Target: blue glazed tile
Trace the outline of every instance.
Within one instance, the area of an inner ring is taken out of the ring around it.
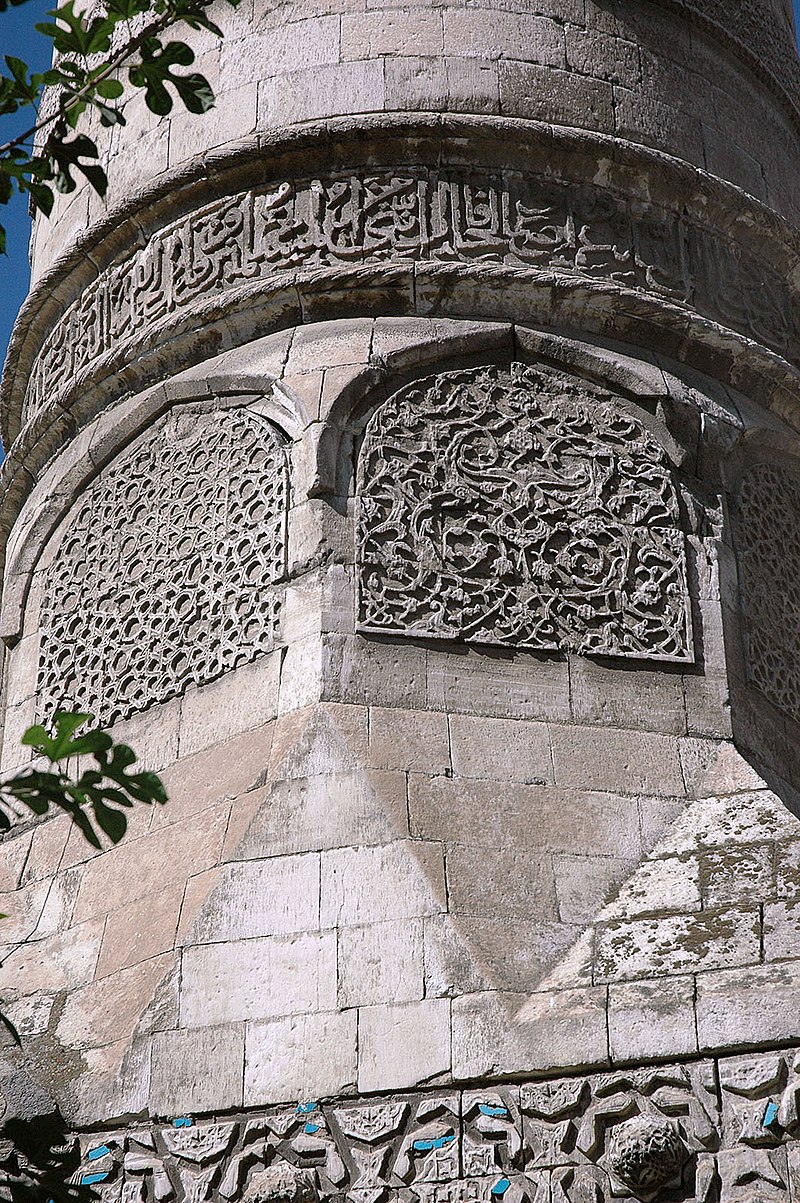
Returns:
[[[502,1106],[493,1106],[486,1104],[479,1104],[479,1110],[482,1115],[493,1117],[504,1116],[508,1116],[509,1112],[507,1108]]]
[[[110,1171],[104,1171],[85,1174],[81,1177],[80,1184],[86,1186],[104,1182],[110,1177]]]
[[[307,1102],[305,1103],[298,1103],[296,1110],[297,1114],[305,1115],[310,1113],[317,1109],[318,1104],[315,1102]]]
[[[502,1198],[510,1186],[510,1180],[507,1178],[500,1178],[492,1188],[490,1193],[493,1198]]]
[[[416,1151],[428,1151],[441,1148],[452,1142],[455,1138],[454,1134],[450,1133],[438,1138],[424,1139],[413,1141],[413,1149]]]
[[[320,1126],[312,1123],[306,1123],[304,1127],[305,1134],[313,1135],[320,1130]]]
[[[98,1159],[111,1152],[108,1145],[100,1145],[88,1150],[87,1156],[88,1160],[93,1161]]]
[[[172,1120],[172,1126],[175,1128],[185,1128],[193,1126],[193,1120],[189,1117],[183,1116],[181,1117],[177,1117]]]
[[[767,1104],[762,1121],[762,1126],[765,1128],[769,1128],[776,1122],[778,1114],[778,1105],[771,1101]]]

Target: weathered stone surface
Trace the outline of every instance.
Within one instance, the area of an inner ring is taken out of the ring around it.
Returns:
[[[419,712],[371,707],[369,721],[369,747],[370,761],[376,768],[423,772],[436,774],[448,772],[451,766],[447,716],[436,712]]]
[[[552,781],[552,766],[550,748],[549,731],[546,724],[505,720],[456,714],[450,716],[450,736],[454,775],[468,778],[485,778],[500,782],[508,780],[531,784],[544,784]]]
[[[698,1049],[694,1004],[695,982],[690,976],[609,986],[608,1010],[610,1054],[614,1062],[648,1062],[661,1060],[665,1057],[692,1056]]]
[[[345,927],[340,930],[338,938],[338,1004],[345,1008],[370,1005],[407,1002],[422,999],[424,992],[423,919],[405,920],[379,923],[361,927]]]
[[[245,1105],[340,1095],[353,1090],[356,1081],[357,1011],[346,1011],[293,1016],[265,1022],[254,1022],[247,1025],[244,1095]]]
[[[391,919],[407,919],[440,913],[445,910],[444,862],[441,847],[435,843],[415,841],[399,841],[385,846],[350,848],[326,852],[322,855],[320,910],[322,927],[361,925]]]
[[[446,999],[429,999],[404,1004],[364,1007],[359,1012],[359,1067],[358,1088],[365,1093],[378,1088],[402,1089],[433,1079],[449,1070],[451,1061],[450,1042],[450,1001]]]
[[[790,962],[785,964],[758,965],[703,975],[697,978],[697,1015],[699,1044],[702,1050],[734,1047],[738,1045],[780,1044],[796,1040],[796,1019],[793,1007],[798,985],[798,970],[796,964]]]
[[[658,918],[611,922],[600,927],[597,936],[597,977],[603,981],[616,981],[756,964],[760,958],[761,925],[758,910],[728,908],[696,914],[671,915]]]
[[[680,765],[678,741],[673,737],[649,733],[580,726],[554,725],[550,728],[556,785],[581,789],[617,791],[624,793],[682,795],[685,789]]]
[[[152,1053],[150,1106],[155,1114],[165,1116],[241,1106],[243,1101],[244,1043],[244,1025],[219,1027],[201,1027],[190,1030],[159,1032],[154,1036]]]

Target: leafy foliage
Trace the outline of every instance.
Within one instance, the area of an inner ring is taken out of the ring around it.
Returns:
[[[92,718],[87,714],[60,712],[55,716],[52,735],[41,724],[30,727],[23,736],[22,743],[34,749],[51,768],[34,768],[18,774],[0,785],[0,833],[10,828],[15,810],[13,803],[22,804],[39,817],[52,809],[65,811],[93,848],[101,849],[103,835],[115,845],[124,835],[128,826],[125,811],[137,804],[163,804],[167,799],[163,784],[157,774],[147,771],[129,772],[137,758],[129,746],[115,742],[106,731],[97,727],[78,733]],[[65,763],[78,758],[89,759],[89,767],[84,767],[78,776],[72,776],[62,767]]]
[[[101,126],[125,125],[124,106],[132,90],[142,90],[148,109],[160,116],[170,112],[176,97],[190,112],[202,114],[214,105],[214,93],[207,79],[198,72],[184,72],[194,61],[194,53],[185,42],[165,38],[177,26],[223,33],[207,13],[213,0],[105,0],[103,12],[87,18],[75,9],[75,0],[66,0],[35,28],[51,40],[55,54],[53,68],[41,73],[31,73],[26,63],[12,55],[4,56],[6,72],[0,74],[0,117],[30,108],[36,110],[46,88],[54,111],[33,120],[29,127],[0,148],[0,205],[8,202],[16,188],[29,196],[32,207],[48,215],[52,210],[55,192],[69,193],[76,188],[76,173],[83,176],[100,195],[105,195],[108,181],[94,141],[84,132],[76,132],[80,118],[88,111],[97,113]],[[1,12],[25,0],[0,0]],[[5,252],[6,232],[0,225],[0,251]],[[234,7],[240,0],[225,0]]]

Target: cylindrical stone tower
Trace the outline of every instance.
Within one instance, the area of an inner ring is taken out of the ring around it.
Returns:
[[[10,1110],[47,1096],[83,1142],[80,1177],[111,1203],[599,1203],[617,1198],[725,1203],[800,1202],[800,828],[792,812],[800,795],[800,79],[789,0],[638,0],[245,0],[219,14],[225,38],[196,37],[197,60],[219,95],[212,114],[155,119],[137,98],[104,145],[111,185],[106,203],[82,187],[34,227],[32,289],[17,326],[3,379],[3,769],[21,766],[20,732],[63,706],[91,711],[163,774],[172,799],[155,813],[143,809],[118,848],[95,855],[60,818],[18,827],[2,846],[3,940],[11,945],[0,987],[24,1040],[0,1082]]]

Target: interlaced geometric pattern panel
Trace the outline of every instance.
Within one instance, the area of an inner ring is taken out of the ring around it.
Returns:
[[[760,464],[747,470],[741,483],[736,526],[736,540],[740,563],[744,614],[748,643],[748,673],[753,683],[770,702],[795,719],[800,719],[800,516],[800,474],[776,464]]]
[[[590,654],[681,661],[693,660],[685,555],[678,496],[663,449],[642,424],[610,393],[554,369],[513,365],[510,372],[491,367],[445,373],[401,389],[376,412],[367,426],[358,471],[359,628],[363,631]]]
[[[266,419],[241,407],[208,411],[194,405],[171,413],[99,476],[77,503],[46,576],[40,628],[39,711],[47,719],[60,707],[87,711],[108,724],[181,694],[191,683],[205,683],[273,648],[276,635],[285,558],[288,481],[284,440]]]

